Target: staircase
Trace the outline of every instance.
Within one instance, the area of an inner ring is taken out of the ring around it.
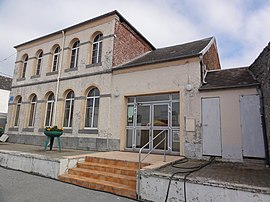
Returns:
[[[130,198],[136,199],[136,175],[138,168],[138,163],[120,160],[115,160],[102,158],[92,157],[89,156],[85,158],[85,162],[77,163],[77,167],[69,169],[67,174],[59,175],[60,182],[61,181],[92,189],[108,192],[118,195],[123,196]],[[142,164],[142,167],[148,165],[150,164]]]

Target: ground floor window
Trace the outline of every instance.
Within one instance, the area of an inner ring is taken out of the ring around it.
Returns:
[[[75,96],[73,91],[71,91],[67,94],[65,102],[65,106],[64,121],[63,127],[68,127],[66,128],[72,127],[73,116],[74,102],[74,98]]]
[[[55,101],[54,95],[52,92],[48,97],[48,99],[46,105],[46,109],[45,122],[45,126],[48,127],[52,126],[53,113],[54,107],[54,99]]]
[[[150,141],[153,140],[147,147],[149,149],[156,147],[157,150],[164,150],[164,146],[167,152],[180,152],[180,138],[179,134],[180,128],[180,110],[179,93],[172,93],[168,94],[160,94],[154,95],[140,96],[128,97],[127,111],[126,134],[126,148],[135,150],[140,148]],[[159,143],[166,135],[167,141],[162,143],[158,145]]]

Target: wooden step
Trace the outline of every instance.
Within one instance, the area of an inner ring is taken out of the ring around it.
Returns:
[[[106,181],[113,182],[129,186],[131,188],[136,189],[136,177],[134,176],[118,175],[120,174],[111,173],[102,171],[92,170],[81,168],[71,168],[73,169],[69,169],[68,172],[69,174],[81,176],[94,179]]]
[[[91,189],[99,190],[112,193],[118,195],[127,197],[131,198],[136,199],[136,190],[125,185],[108,181],[101,180],[97,179],[89,178],[82,176],[70,174],[66,174],[59,176],[59,178],[61,181],[77,185]]]
[[[120,166],[116,165],[106,164],[102,164],[90,162],[81,162],[76,164],[78,168],[83,168],[93,170],[101,171],[118,174],[130,176],[136,176],[137,170],[138,169],[133,168]]]

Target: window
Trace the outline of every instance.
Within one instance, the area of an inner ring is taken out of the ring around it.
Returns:
[[[26,56],[23,62],[23,65],[21,78],[25,78],[26,74],[27,63],[28,61],[28,56]]]
[[[99,102],[100,94],[98,89],[96,88],[92,88],[89,92],[86,99],[86,109],[85,126],[87,128],[97,128],[98,126],[98,120],[99,106]]]
[[[53,111],[54,109],[54,99],[55,101],[54,95],[52,92],[48,97],[47,103],[46,106],[46,113],[45,122],[45,126],[48,127],[52,126]]]
[[[35,75],[40,75],[41,66],[42,62],[43,52],[41,51],[38,56],[37,62],[36,71]]]
[[[53,72],[58,70],[59,61],[60,51],[60,47],[59,46],[55,48],[53,56],[52,73]]]
[[[20,110],[22,102],[22,98],[20,97],[17,102],[16,107],[15,121],[14,124],[15,127],[18,127],[19,118]]]
[[[31,100],[30,107],[29,123],[28,126],[31,127],[35,126],[34,125],[36,110],[37,101],[37,97],[35,94]]]
[[[79,48],[80,44],[79,40],[75,42],[72,47],[71,54],[70,68],[74,68],[77,67],[78,63]]]
[[[73,114],[74,102],[74,93],[75,92],[71,91],[67,94],[66,98],[65,105],[64,120],[64,122],[63,126],[68,128],[72,127]]]
[[[102,45],[102,40],[103,36],[102,34],[98,34],[94,39],[93,45],[92,60],[92,64],[93,64],[101,62]]]

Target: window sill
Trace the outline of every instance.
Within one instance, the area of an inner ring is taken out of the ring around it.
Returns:
[[[72,133],[72,128],[64,128],[63,134],[64,133]]]
[[[80,129],[78,132],[78,133],[85,134],[98,134],[98,129]]]
[[[17,81],[24,81],[26,79],[24,78],[21,78],[17,79]]]
[[[30,77],[30,79],[39,78],[40,78],[40,75],[34,75]]]
[[[18,131],[18,127],[11,127],[13,128],[9,128],[8,131]]]
[[[65,69],[65,72],[76,71],[78,70],[78,67],[73,68]]]
[[[46,76],[55,75],[59,74],[58,73],[58,71],[52,71],[54,72],[50,72],[46,73]]]
[[[22,131],[25,132],[34,132],[34,128],[23,128]]]
[[[89,68],[98,66],[102,66],[102,62],[97,63],[91,64],[86,65],[86,68]]]

